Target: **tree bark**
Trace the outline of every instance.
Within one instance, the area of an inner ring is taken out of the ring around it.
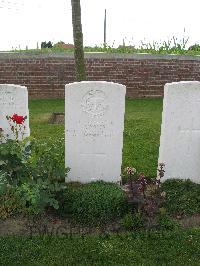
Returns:
[[[81,19],[81,11],[80,0],[71,0],[72,12],[72,20],[73,28],[74,48],[75,65],[76,73],[76,77],[77,81],[81,81],[86,80],[86,75],[84,59],[83,42],[83,37]]]

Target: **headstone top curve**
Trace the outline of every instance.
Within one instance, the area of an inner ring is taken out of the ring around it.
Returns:
[[[82,81],[80,82],[74,82],[66,84],[65,87],[66,88],[70,86],[79,86],[84,84],[87,85],[96,84],[108,86],[113,85],[117,87],[118,85],[121,89],[122,87],[126,88],[126,86],[122,84],[118,83],[103,81]]]
[[[195,85],[200,85],[200,81],[178,81],[180,82],[176,82],[166,83],[164,87],[172,88],[175,87],[179,87],[186,86],[190,85],[188,86]]]

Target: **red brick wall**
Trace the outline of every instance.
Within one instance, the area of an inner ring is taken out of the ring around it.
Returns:
[[[88,80],[102,80],[120,83],[127,86],[127,97],[155,97],[163,95],[163,87],[165,83],[184,80],[200,80],[200,58],[196,56],[157,55],[144,55],[114,54],[93,53],[85,55]],[[0,53],[0,84],[6,83],[23,85],[27,86],[30,98],[59,98],[64,96],[64,85],[75,81],[75,74],[73,54],[59,53],[50,53],[46,54],[36,53]]]

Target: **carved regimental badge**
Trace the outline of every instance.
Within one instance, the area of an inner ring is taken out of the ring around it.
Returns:
[[[105,111],[108,109],[108,105],[106,103],[106,96],[104,92],[100,90],[92,90],[88,92],[83,96],[81,107],[82,106],[83,111],[91,115],[95,116],[99,116],[104,115]]]

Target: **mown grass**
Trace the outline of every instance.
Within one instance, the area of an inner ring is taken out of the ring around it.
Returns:
[[[119,234],[96,236],[62,236],[58,237],[54,236],[38,237],[5,237],[1,238],[0,247],[0,265],[60,265],[147,265],[187,265],[198,266],[200,261],[200,229],[192,229],[169,232],[147,232]]]
[[[29,102],[30,122],[31,132],[31,136],[35,137],[39,139],[44,139],[48,140],[50,138],[64,137],[64,125],[57,125],[49,124],[49,117],[50,119],[52,113],[55,112],[64,112],[64,100],[32,100]]]
[[[127,99],[126,103],[125,126],[124,133],[123,161],[122,168],[129,166],[135,167],[139,172],[143,171],[147,175],[152,177],[156,175],[156,171],[158,156],[160,134],[160,130],[162,107],[162,99]],[[64,137],[64,125],[54,125],[47,123],[50,117],[52,112],[64,112],[64,100],[31,100],[29,104],[30,114],[31,135],[37,138],[48,140],[50,138]]]

